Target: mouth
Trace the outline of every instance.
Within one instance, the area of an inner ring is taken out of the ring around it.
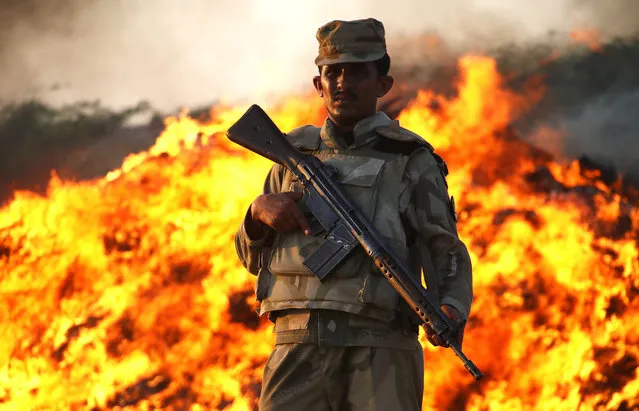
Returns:
[[[356,100],[356,97],[350,92],[340,91],[333,94],[333,101],[343,103],[352,102]]]
[[[341,95],[334,97],[333,102],[334,100],[335,104],[341,105],[342,104],[348,104],[353,103],[357,100],[355,98],[347,96]]]

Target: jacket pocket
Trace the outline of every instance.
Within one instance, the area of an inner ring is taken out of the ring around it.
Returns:
[[[338,171],[340,187],[358,208],[370,219],[374,217],[377,194],[376,183],[383,169],[385,161],[381,159],[341,155],[326,160],[325,164],[332,166]],[[325,239],[326,232],[315,236],[307,236],[299,230],[288,233],[280,233],[275,240],[269,266],[270,271],[277,275],[301,275],[312,276],[313,274],[307,267],[303,265],[303,261],[314,252]],[[357,275],[367,254],[358,246],[328,277],[348,278]],[[286,187],[287,191],[301,191],[301,184],[296,179],[292,179]]]
[[[399,295],[386,278],[376,271],[372,266],[366,274],[363,287],[360,291],[359,298],[360,302],[373,305],[386,310],[394,310],[398,307]]]

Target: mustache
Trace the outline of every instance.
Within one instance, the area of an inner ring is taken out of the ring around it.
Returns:
[[[332,94],[332,98],[335,99],[339,97],[342,97],[348,99],[357,99],[357,95],[353,92],[350,90],[339,90],[341,91],[337,91]]]

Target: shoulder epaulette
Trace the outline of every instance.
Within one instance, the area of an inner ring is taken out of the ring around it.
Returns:
[[[433,151],[432,154],[433,156],[436,160],[444,177],[446,177],[449,173],[448,167],[443,159],[440,155]]]
[[[293,146],[300,150],[316,150],[319,148],[321,139],[320,134],[320,128],[310,125],[306,125],[294,129],[287,133],[286,132],[286,137]]]
[[[401,142],[408,143],[412,142],[423,146],[427,148],[431,151],[435,151],[434,150],[433,146],[421,137],[407,129],[404,128],[397,125],[391,125],[387,126],[383,126],[376,129],[377,132],[384,137]]]
[[[435,152],[434,147],[420,136],[402,127],[401,127],[397,123],[387,126],[383,126],[376,129],[379,134],[388,139],[393,141],[393,145],[397,147],[394,151],[402,151],[408,153],[410,153],[418,148],[427,148],[430,152],[436,161],[444,178],[448,175],[449,171],[445,162],[441,156]],[[387,148],[390,144],[385,144]]]
[[[418,135],[402,127],[395,123],[387,126],[382,126],[375,129],[378,134],[383,137],[375,146],[376,149],[386,152],[394,152],[401,153],[405,155],[409,155],[419,148],[425,148],[432,152],[434,151],[434,147]]]

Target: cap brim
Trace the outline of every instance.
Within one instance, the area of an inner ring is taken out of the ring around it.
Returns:
[[[315,63],[317,66],[321,66],[337,64],[350,63],[354,63],[369,62],[378,60],[382,58],[387,53],[384,51],[378,51],[380,52],[358,53],[357,54],[351,53],[343,53],[336,56],[319,56],[315,59]]]

